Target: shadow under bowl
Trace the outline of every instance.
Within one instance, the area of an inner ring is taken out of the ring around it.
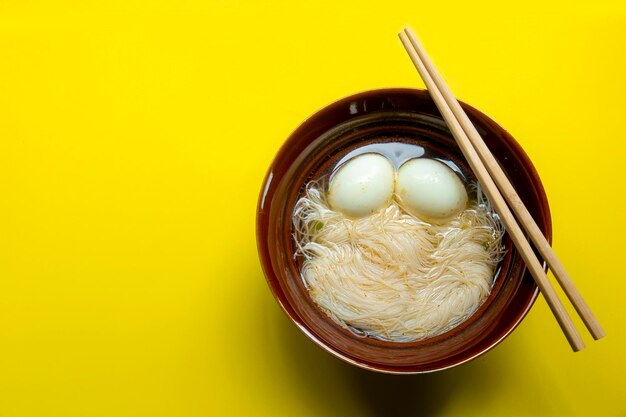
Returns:
[[[369,370],[398,374],[434,372],[464,363],[490,350],[504,339],[524,318],[538,296],[538,289],[511,241],[505,236],[506,255],[498,268],[491,293],[483,305],[464,322],[444,334],[417,342],[392,342],[358,335],[334,322],[313,301],[301,278],[293,240],[292,217],[294,206],[305,185],[317,173],[327,171],[349,153],[378,138],[397,138],[428,148],[433,148],[472,175],[462,154],[427,91],[412,89],[381,89],[364,92],[339,100],[318,111],[295,130],[280,149],[269,169],[262,187],[257,210],[257,245],[264,273],[270,288],[283,310],[302,332],[323,349],[346,362]],[[461,103],[463,107],[546,237],[551,241],[551,219],[546,195],[538,175],[527,155],[511,135],[487,116],[467,104]]]

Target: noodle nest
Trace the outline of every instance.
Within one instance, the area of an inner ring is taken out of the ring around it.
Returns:
[[[356,333],[388,341],[405,342],[422,340],[444,333],[460,324],[475,312],[489,295],[493,284],[495,269],[503,255],[502,237],[504,233],[503,225],[478,188],[474,187],[476,196],[460,214],[444,224],[433,224],[423,221],[408,213],[394,200],[385,208],[367,217],[352,219],[330,209],[324,193],[313,183],[307,188],[304,196],[299,199],[294,210],[294,236],[297,248],[295,255],[302,260],[301,276],[313,300],[334,321]]]

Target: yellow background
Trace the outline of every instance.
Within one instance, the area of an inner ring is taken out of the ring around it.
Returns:
[[[626,416],[624,399],[626,364],[624,251],[625,157],[624,117],[626,89],[626,7],[623,2],[513,2],[327,1],[323,2],[207,0],[89,2],[0,0],[0,417],[76,416],[486,416]],[[596,343],[586,334],[587,350],[573,354],[542,298],[519,328],[495,350],[464,366],[434,375],[402,377],[374,374],[350,367],[315,347],[285,317],[271,295],[261,272],[255,245],[255,205],[265,171],[283,140],[304,118],[335,99],[367,89],[396,86],[423,86],[396,36],[405,23],[412,26],[457,96],[486,112],[514,135],[531,157],[545,185],[553,213],[555,248],[609,335]]]

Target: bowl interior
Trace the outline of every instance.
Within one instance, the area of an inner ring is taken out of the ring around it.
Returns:
[[[292,212],[303,186],[318,173],[326,171],[351,152],[374,139],[378,142],[401,140],[423,146],[449,158],[471,176],[471,172],[438,111],[426,91],[407,89],[386,89],[361,93],[338,101],[321,110],[303,123],[288,139],[278,153],[267,174],[259,201],[257,216],[257,238],[260,257],[269,286],[285,312],[306,335],[325,350],[348,362],[364,368],[391,373],[431,372],[463,363],[487,351],[498,343],[518,325],[533,303],[538,291],[533,279],[526,272],[522,261],[509,239],[505,238],[506,255],[499,267],[492,292],[484,304],[465,322],[444,334],[418,342],[391,342],[358,335],[334,322],[319,309],[309,295],[300,276],[292,234]],[[485,115],[467,105],[462,105],[546,236],[551,237],[550,215],[546,197],[537,173],[521,148],[508,133]]]

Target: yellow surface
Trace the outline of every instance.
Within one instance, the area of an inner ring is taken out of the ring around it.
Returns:
[[[624,399],[626,364],[624,252],[625,158],[624,116],[626,89],[626,7],[622,1],[578,4],[535,1],[518,6],[516,2],[329,1],[325,2],[207,0],[85,2],[84,1],[0,1],[0,417],[144,416],[626,416]],[[544,182],[552,206],[555,248],[609,335],[597,343],[585,334],[587,349],[574,355],[541,298],[521,326],[495,350],[467,365],[431,376],[397,377],[374,374],[352,368],[314,347],[284,316],[268,290],[257,259],[254,228],[256,200],[266,168],[285,137],[308,115],[337,98],[371,88],[422,85],[395,35],[407,23],[413,27],[457,96],[480,108],[509,130],[531,156]]]

